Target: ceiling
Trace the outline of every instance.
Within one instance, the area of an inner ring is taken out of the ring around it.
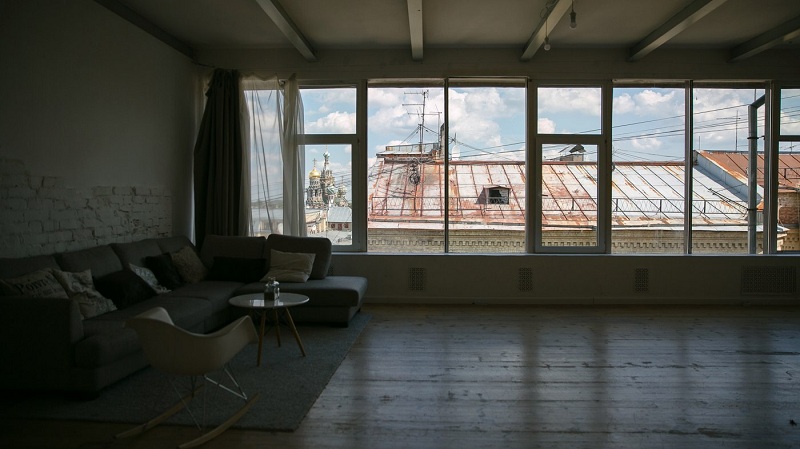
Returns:
[[[294,48],[310,61],[315,61],[320,51],[343,49],[408,49],[414,60],[422,60],[428,48],[455,48],[518,47],[521,60],[531,59],[542,48],[546,37],[553,48],[626,48],[634,61],[662,48],[728,49],[732,60],[744,59],[773,48],[800,49],[800,0],[573,0],[471,0],[104,0],[96,1],[190,56],[200,49],[238,48]],[[576,12],[576,28],[570,28],[570,11]]]

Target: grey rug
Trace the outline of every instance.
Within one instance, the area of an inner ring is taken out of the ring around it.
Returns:
[[[274,329],[265,336],[261,368],[255,366],[257,345],[250,345],[232,360],[231,365],[238,381],[249,396],[261,393],[258,400],[234,428],[280,431],[293,431],[298,427],[370,319],[369,315],[358,313],[346,329],[321,325],[297,325],[308,356],[303,357],[289,329],[282,328],[282,347],[277,347]],[[101,396],[92,400],[69,399],[58,395],[40,395],[3,401],[0,405],[0,416],[7,418],[82,420],[140,424],[158,415],[179,400],[166,375],[152,368],[147,368],[103,390]],[[212,426],[219,424],[241,407],[244,402],[208,384],[202,391],[206,390],[205,424]],[[190,416],[185,410],[170,418],[167,424],[194,425]],[[202,394],[193,401],[192,409],[199,421],[203,421]]]

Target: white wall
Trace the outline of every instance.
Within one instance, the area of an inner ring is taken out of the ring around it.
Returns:
[[[171,197],[170,234],[189,234],[191,227],[191,159],[196,132],[198,79],[196,68],[188,58],[125,21],[93,1],[4,0],[0,6],[0,157],[7,164],[21,164],[34,181],[44,178],[54,180],[60,187],[90,191],[98,187],[116,187],[165,192]],[[86,241],[82,246],[91,246],[92,241]]]

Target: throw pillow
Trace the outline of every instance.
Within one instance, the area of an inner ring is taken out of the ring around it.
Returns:
[[[130,269],[136,274],[140,277],[146,282],[155,290],[157,294],[167,293],[172,291],[160,284],[155,274],[150,269],[132,264],[129,264]]]
[[[231,281],[247,283],[259,281],[266,271],[266,259],[226,257],[214,257],[213,265],[208,273],[207,279],[212,280]]]
[[[168,253],[157,256],[150,256],[145,258],[145,263],[148,268],[153,271],[160,284],[169,289],[173,290],[181,286],[183,282],[169,254]]]
[[[105,296],[111,299],[118,309],[122,309],[155,296],[156,294],[155,290],[140,277],[130,270],[122,270],[107,275],[100,278],[95,281],[98,290]]]
[[[187,246],[176,252],[170,254],[173,262],[184,282],[191,283],[196,283],[201,281],[207,276],[207,269],[191,246]]]
[[[271,250],[270,264],[270,268],[268,272],[261,280],[263,282],[270,278],[274,278],[280,282],[306,282],[310,276],[315,257],[314,253],[291,253]]]
[[[117,309],[114,303],[109,299],[103,296],[95,287],[90,268],[81,272],[67,272],[53,269],[53,275],[68,294],[69,298],[77,301],[82,317],[85,319],[100,315]]]
[[[56,279],[52,273],[52,269],[48,269],[38,270],[22,276],[3,280],[3,289],[6,295],[21,295],[37,297],[63,298],[68,299],[69,297],[66,291]]]

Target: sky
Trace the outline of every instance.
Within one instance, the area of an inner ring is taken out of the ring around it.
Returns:
[[[520,87],[451,88],[449,96],[451,158],[463,160],[525,160],[525,89]],[[613,92],[613,124],[612,159],[619,161],[681,161],[684,156],[684,89],[646,87],[642,88],[615,88]],[[421,123],[424,142],[436,142],[438,130],[444,119],[444,88],[432,86],[401,88],[370,87],[368,91],[368,166],[376,162],[376,153],[391,145],[418,143]],[[747,106],[764,93],[762,89],[711,89],[695,88],[694,93],[694,149],[745,151],[747,147]],[[600,88],[539,88],[537,128],[543,133],[600,134]],[[301,89],[306,134],[356,134],[356,108],[355,87],[339,89]],[[331,153],[331,167],[338,183],[348,182],[352,171],[352,150],[348,145],[306,146],[306,175],[311,169],[316,158],[316,169],[322,170],[324,151]],[[783,132],[800,134],[800,89],[784,92]],[[545,147],[543,158],[555,158],[572,146]],[[763,107],[759,115],[759,136],[763,136]],[[589,161],[597,155],[587,154]]]

